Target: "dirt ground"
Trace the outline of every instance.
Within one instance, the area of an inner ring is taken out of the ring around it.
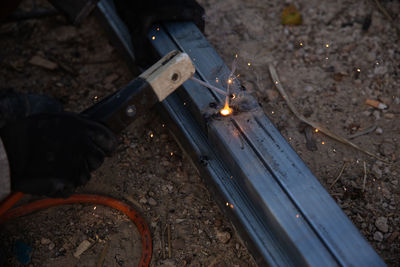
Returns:
[[[338,1],[321,4],[320,1],[199,0],[206,10],[206,36],[228,65],[239,54],[238,74],[242,83],[259,101],[268,116],[316,176],[389,266],[400,266],[400,172],[398,164],[400,132],[400,64],[399,33],[372,1]],[[169,134],[167,128],[152,110],[121,135],[119,148],[78,192],[95,193],[122,199],[136,208],[149,224],[153,239],[152,266],[255,266],[254,262],[226,219],[221,214],[192,165]],[[61,101],[67,110],[79,112],[126,83],[133,78],[123,60],[109,43],[105,34],[93,16],[89,17],[79,27],[72,26],[61,16],[0,25],[0,88],[26,92],[47,94]],[[100,261],[102,253],[106,255],[103,266],[136,266],[141,250],[137,229],[125,216],[111,209],[93,205],[72,205],[50,209],[10,221],[1,227],[0,239],[11,266],[20,266],[13,249],[18,240],[33,248],[31,266],[94,266]],[[300,131],[299,122],[290,111],[270,80],[268,69],[270,62],[275,65],[283,85],[301,113],[345,137],[376,125],[372,132],[352,139],[355,143],[373,153],[389,159],[392,164],[386,164],[313,131],[307,149],[305,134]],[[285,6],[293,1],[304,19],[299,26],[283,26],[280,17]],[[381,1],[398,23],[400,11],[400,1]],[[35,55],[57,64],[52,70],[36,65],[31,60]],[[365,105],[366,99],[376,99],[389,106],[384,111]],[[72,255],[84,239],[92,244],[78,259]],[[25,6],[29,7],[31,2],[25,0]]]
[[[399,167],[400,137],[400,62],[399,33],[396,29],[400,23],[400,1],[380,1],[394,19],[393,25],[382,13],[373,1],[320,1],[314,0],[292,1],[235,1],[201,0],[207,11],[206,36],[226,62],[231,62],[235,54],[239,54],[239,73],[242,84],[258,98],[266,113],[283,135],[361,232],[390,266],[400,266],[400,171]],[[271,81],[267,67],[271,63],[276,67],[282,83],[300,113],[311,120],[319,123],[339,135],[345,137],[361,132],[375,125],[376,129],[369,133],[353,139],[354,143],[375,154],[390,160],[391,164],[384,163],[318,133],[312,132],[309,149],[306,145],[306,139],[298,120],[291,112]],[[282,11],[288,4],[294,4],[302,16],[302,24],[297,26],[284,26],[281,22]],[[365,104],[366,99],[378,100],[389,107],[383,110],[373,108]],[[364,176],[367,180],[363,188]]]

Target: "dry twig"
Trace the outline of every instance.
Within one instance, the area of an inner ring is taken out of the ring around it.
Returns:
[[[290,100],[286,92],[281,84],[278,76],[275,69],[272,65],[269,65],[269,71],[273,82],[283,98],[286,102],[292,112],[298,119],[309,125],[335,140],[352,147],[362,152],[383,162],[388,163],[388,161],[375,155],[372,153],[361,148],[357,145],[348,140],[333,133],[326,128],[319,124],[315,122],[310,121],[298,112],[294,105]]]
[[[106,241],[106,242],[103,248],[99,258],[96,264],[96,267],[102,267],[107,253],[108,251],[109,246],[109,242]]]
[[[160,222],[160,226],[161,238],[161,242],[162,258],[165,259],[166,259],[165,248],[165,238],[164,236],[165,232],[165,228],[163,228],[163,225],[161,219]]]
[[[169,222],[168,225],[167,229],[168,239],[168,258],[172,258],[172,252],[171,237],[171,226]]]
[[[353,134],[348,136],[347,139],[353,139],[360,136],[368,134],[374,131],[377,127],[377,126],[375,123],[374,125],[364,130]]]
[[[400,27],[395,21],[393,18],[386,9],[380,2],[379,0],[374,0],[375,3],[379,10],[383,13],[396,29],[400,34]]]
[[[329,189],[331,189],[336,183],[340,178],[345,168],[346,164],[346,162],[344,162],[340,171],[338,175],[330,186]]]
[[[366,181],[367,175],[366,164],[365,160],[363,163],[364,171],[364,176],[363,181],[362,192],[366,191],[365,190]]]

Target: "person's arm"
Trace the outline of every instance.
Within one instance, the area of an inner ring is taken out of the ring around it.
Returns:
[[[17,94],[13,93],[0,96],[0,124],[0,135],[8,158],[12,191],[56,197],[65,197],[71,194],[77,186],[84,184],[88,181],[91,172],[99,167],[103,163],[104,157],[110,155],[116,146],[117,142],[112,132],[103,125],[78,114],[65,112],[55,101],[45,96]]]
[[[11,191],[11,186],[9,168],[8,161],[5,149],[2,141],[0,137],[0,202],[6,198],[10,193]]]
[[[116,0],[115,4],[118,14],[123,21],[127,26],[130,32],[137,64],[143,67],[147,67],[155,62],[151,55],[150,44],[147,38],[147,35],[150,29],[154,24],[162,22],[179,21],[193,21],[203,32],[205,23],[204,18],[204,9],[194,0]]]

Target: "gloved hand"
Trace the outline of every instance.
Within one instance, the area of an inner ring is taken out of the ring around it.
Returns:
[[[62,105],[56,100],[49,97],[45,95],[33,94],[28,94],[18,93],[8,90],[5,91],[1,90],[0,95],[0,128],[7,124],[17,120],[31,115],[43,113],[54,113],[63,111]]]
[[[0,135],[3,141],[9,160],[11,172],[11,184],[12,190],[26,193],[56,197],[66,197],[71,194],[76,187],[87,182],[90,177],[90,172],[98,168],[103,162],[105,156],[110,154],[116,146],[116,139],[110,130],[100,124],[73,113],[61,112],[63,113],[47,113],[30,116],[9,124],[0,129]]]
[[[167,21],[193,21],[203,32],[204,28],[204,9],[194,0],[115,0],[115,5],[118,13],[121,18],[128,27],[130,31],[134,48],[135,57],[138,64],[143,67],[146,67],[153,63],[151,57],[150,43],[147,38],[147,34],[152,26],[157,23]]]

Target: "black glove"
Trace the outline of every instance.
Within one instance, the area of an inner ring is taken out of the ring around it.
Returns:
[[[121,18],[128,27],[130,31],[136,59],[136,62],[143,67],[146,67],[153,63],[155,59],[152,58],[150,42],[148,41],[147,34],[152,26],[157,23],[167,21],[193,21],[203,32],[204,28],[204,9],[194,0],[115,0],[115,5],[118,13]]]
[[[103,162],[105,156],[110,154],[116,146],[116,139],[110,130],[98,123],[87,119],[77,114],[63,112],[61,113],[49,113],[34,115],[6,125],[0,131],[0,135],[3,141],[8,157],[11,171],[11,184],[12,190],[26,193],[56,197],[67,197],[78,186],[87,182],[90,177],[90,172],[98,168]]]
[[[56,100],[44,95],[34,94],[27,94],[17,93],[9,90],[3,91],[3,89],[0,93],[0,128],[7,124],[17,120],[31,115],[43,113],[54,113],[63,111],[62,105]]]

